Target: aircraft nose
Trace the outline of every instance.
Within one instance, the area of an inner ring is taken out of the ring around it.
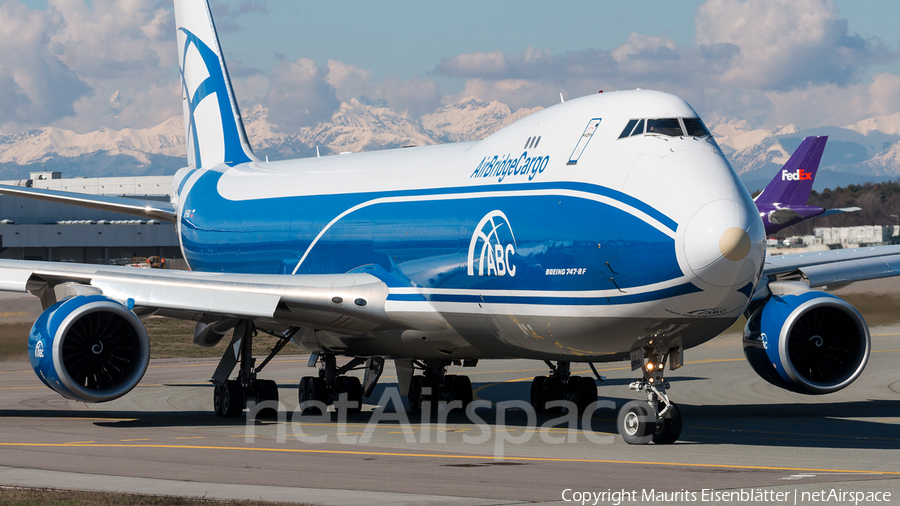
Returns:
[[[761,222],[757,212],[734,200],[726,199],[712,202],[699,209],[688,223],[684,238],[685,257],[695,275],[710,285],[723,287],[742,286],[754,279],[758,272],[765,255],[764,235]]]

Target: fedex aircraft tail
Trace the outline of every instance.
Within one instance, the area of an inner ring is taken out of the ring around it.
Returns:
[[[175,0],[175,10],[179,63],[181,70],[188,164],[198,168],[208,168],[223,164],[231,165],[257,160],[249,145],[237,102],[235,98],[207,0]]]
[[[778,204],[782,206],[803,206],[807,204],[815,177],[827,140],[827,136],[811,136],[806,138],[792,155],[787,162],[755,200],[757,204]]]
[[[814,180],[828,136],[810,136],[805,139],[775,177],[755,200],[756,205],[763,220],[767,234],[772,234],[792,225],[814,217],[841,213],[859,211],[858,207],[827,209],[807,205]]]

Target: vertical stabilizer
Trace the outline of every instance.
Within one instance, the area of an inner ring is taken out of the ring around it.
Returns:
[[[179,64],[181,70],[188,164],[197,167],[210,168],[224,163],[231,165],[257,160],[249,145],[238,106],[233,91],[207,0],[175,0],[175,11]]]
[[[764,204],[797,205],[802,206],[807,204],[815,177],[827,140],[827,136],[810,136],[805,139],[774,178],[756,199],[757,204]]]

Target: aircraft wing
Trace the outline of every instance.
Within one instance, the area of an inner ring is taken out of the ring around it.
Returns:
[[[823,214],[819,215],[821,217],[828,216],[836,214],[854,212],[860,211],[862,209],[858,207],[849,207],[845,208],[826,209]]]
[[[129,198],[104,195],[97,195],[35,188],[0,185],[0,194],[68,204],[77,206],[138,216],[170,222],[176,222],[176,217],[174,206],[170,202]]]
[[[378,327],[390,321],[385,312],[388,289],[386,284],[374,276],[364,273],[328,275],[271,275],[208,273],[170,270],[139,269],[132,267],[9,260],[0,260],[0,291],[40,293],[67,282],[98,288],[104,295],[131,307],[139,314],[156,313],[162,315],[194,320],[235,317],[240,318],[275,318],[298,326],[354,332],[364,332]]]
[[[763,276],[772,279],[802,279],[808,282],[811,288],[829,285],[847,284],[852,282],[900,275],[900,245],[896,245],[825,251],[773,256],[767,257],[764,265]]]

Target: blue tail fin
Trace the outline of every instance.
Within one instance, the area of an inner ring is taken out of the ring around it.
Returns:
[[[805,139],[773,179],[756,199],[757,204],[806,205],[808,200],[815,177],[827,140],[827,136],[810,136]]]
[[[176,28],[182,83],[188,162],[191,166],[208,168],[223,164],[233,165],[257,160],[249,144],[217,36],[214,23],[206,0],[175,0]]]

